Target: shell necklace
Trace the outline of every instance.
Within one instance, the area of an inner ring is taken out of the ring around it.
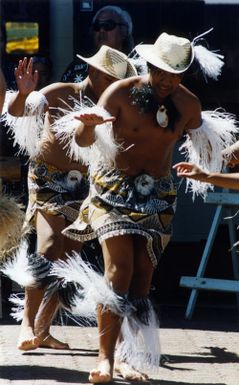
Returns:
[[[157,111],[156,116],[157,123],[162,127],[165,128],[168,126],[168,119],[167,110],[164,105],[160,105]]]

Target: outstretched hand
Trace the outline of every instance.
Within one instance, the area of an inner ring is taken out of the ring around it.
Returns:
[[[201,168],[194,164],[185,162],[180,162],[174,165],[173,164],[173,169],[176,169],[177,173],[177,176],[186,178],[187,177],[193,179],[198,179],[205,173]]]
[[[33,73],[33,67],[32,58],[31,57],[28,62],[28,60],[25,56],[23,60],[19,60],[18,67],[15,68],[15,77],[19,92],[24,95],[28,95],[30,92],[34,91],[37,85],[38,81],[38,77],[39,75],[37,70],[36,69]]]
[[[94,126],[102,124],[107,122],[111,122],[115,121],[116,118],[112,116],[107,118],[105,118],[100,115],[93,113],[83,113],[78,116],[75,116],[75,119],[80,120],[84,125],[89,126]]]

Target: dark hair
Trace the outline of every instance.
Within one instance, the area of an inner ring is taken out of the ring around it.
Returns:
[[[46,65],[48,68],[50,75],[52,71],[52,63],[49,57],[48,56],[38,55],[34,55],[33,57],[32,55],[32,60],[33,64],[37,63],[41,63]]]

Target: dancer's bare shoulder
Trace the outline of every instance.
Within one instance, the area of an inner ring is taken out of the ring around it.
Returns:
[[[141,83],[141,77],[137,76],[130,78],[119,80],[110,85],[103,93],[98,101],[98,105],[102,106],[108,110],[113,116],[117,117],[122,109],[128,108],[131,104],[131,92],[133,87],[139,87]]]
[[[199,98],[187,88],[180,84],[179,86],[172,95],[172,100],[181,117],[181,119],[185,125],[184,130],[196,128],[200,126],[201,122],[201,104]]]
[[[77,99],[80,97],[80,92],[82,88],[82,87],[81,83],[66,83],[59,82],[51,84],[40,91],[44,94],[47,99],[49,107],[57,108],[58,107],[66,108],[66,104],[71,104],[71,97]]]
[[[195,108],[201,108],[201,104],[199,98],[192,92],[187,88],[181,84],[179,84],[179,85],[175,91],[172,95],[172,100],[185,106],[186,109],[188,105],[192,106],[191,105]]]

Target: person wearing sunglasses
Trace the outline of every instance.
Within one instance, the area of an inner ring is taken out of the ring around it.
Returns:
[[[92,24],[92,27],[95,32],[99,32],[102,29],[107,32],[110,31],[114,30],[117,26],[126,26],[126,24],[124,23],[118,23],[111,19],[103,21],[97,20]]]
[[[110,5],[102,8],[97,12],[93,18],[91,26],[91,30],[93,37],[93,41],[95,49],[99,49],[102,44],[106,44],[123,52],[126,54],[130,53],[134,46],[132,34],[133,28],[132,20],[128,12],[124,10],[119,7]]]
[[[99,9],[94,16],[92,20],[89,32],[89,37],[91,38],[92,42],[93,53],[97,52],[103,44],[118,50],[128,55],[132,50],[134,46],[134,42],[132,34],[133,29],[133,25],[131,17],[128,12],[117,6],[108,5]],[[87,64],[75,58],[66,69],[61,78],[61,82],[79,82],[86,78],[88,73]]]

